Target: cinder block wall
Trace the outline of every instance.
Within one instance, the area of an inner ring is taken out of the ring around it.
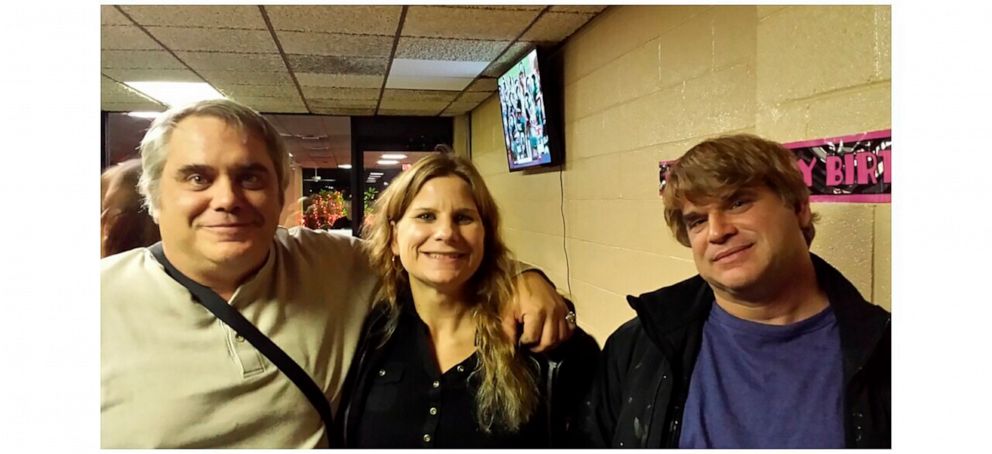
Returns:
[[[783,142],[891,128],[890,7],[884,6],[612,6],[568,40],[564,50],[566,164],[563,173],[508,174],[497,100],[495,95],[471,113],[472,156],[502,208],[505,237],[519,258],[542,267],[565,293],[569,291],[578,308],[580,325],[602,342],[614,329],[634,315],[624,296],[648,291],[696,274],[689,250],[675,242],[663,219],[661,199],[657,196],[657,161],[675,158],[704,138],[725,133],[750,132]],[[843,271],[869,300],[890,308],[890,206],[862,204],[814,204],[822,218],[812,249]]]

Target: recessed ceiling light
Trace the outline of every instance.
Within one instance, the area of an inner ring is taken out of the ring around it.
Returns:
[[[345,169],[351,169],[352,167],[352,165],[350,164],[342,164],[338,165],[338,168]]]
[[[132,117],[141,118],[148,118],[153,119],[158,117],[162,112],[142,111],[137,111],[133,112],[128,112],[127,115]]]
[[[384,154],[380,157],[383,159],[390,160],[401,160],[407,158],[407,155],[403,154]]]
[[[399,163],[399,161],[395,160],[381,159],[376,162],[380,165],[394,165]]]
[[[224,96],[207,83],[199,82],[175,82],[153,81],[125,81],[124,84],[158,101],[170,106],[181,105],[203,100],[224,98]]]

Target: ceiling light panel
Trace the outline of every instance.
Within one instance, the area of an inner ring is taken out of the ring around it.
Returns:
[[[168,105],[180,105],[202,100],[224,98],[221,94],[212,88],[209,84],[203,83],[177,82],[147,81],[125,81],[124,83],[130,87],[152,98]]]

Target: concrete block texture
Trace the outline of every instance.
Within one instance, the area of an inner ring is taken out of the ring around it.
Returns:
[[[493,96],[471,112],[473,158],[486,180],[503,213],[506,240],[519,257],[544,269],[563,292],[569,291],[579,310],[579,324],[602,343],[622,323],[634,316],[624,297],[666,286],[696,274],[690,249],[676,242],[664,220],[662,201],[658,194],[658,161],[675,159],[704,138],[745,131],[783,142],[829,137],[891,127],[891,23],[889,6],[612,6],[570,37],[561,51],[564,65],[564,129],[566,161],[562,172],[511,173],[507,171],[498,100]],[[819,203],[812,208],[823,216],[812,249],[841,270],[870,301],[891,308],[891,211],[889,205]]]
[[[880,60],[889,56],[887,32],[890,28],[888,14],[877,14],[877,6],[794,6],[765,18],[757,25],[757,93],[759,102],[772,104],[783,100],[801,98],[890,78],[887,70],[882,70]]]

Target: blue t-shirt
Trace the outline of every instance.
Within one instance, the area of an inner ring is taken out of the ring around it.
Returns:
[[[692,374],[679,443],[680,448],[844,448],[842,384],[842,359],[836,318],[830,307],[810,318],[785,326],[770,325],[744,320],[731,315],[715,304],[704,326],[701,349]]]

